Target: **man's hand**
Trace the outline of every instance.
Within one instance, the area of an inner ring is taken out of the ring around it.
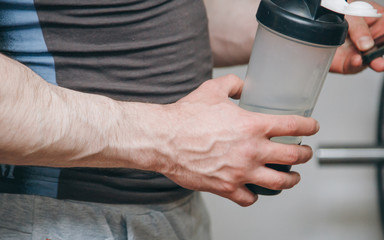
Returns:
[[[366,18],[350,16],[345,16],[349,24],[349,35],[344,44],[338,48],[335,57],[329,71],[338,73],[349,74],[357,73],[367,68],[363,64],[361,52],[364,52],[370,49],[374,46],[374,39],[384,35],[384,18]],[[382,57],[374,60],[369,64],[369,67],[378,72],[384,72],[384,60]],[[377,12],[384,14],[384,7],[372,1],[370,3],[379,11]]]
[[[195,190],[211,192],[227,198],[243,206],[248,206],[256,201],[257,197],[245,187],[245,184],[250,183],[276,190],[291,188],[299,182],[300,178],[299,174],[295,172],[286,173],[273,170],[264,165],[270,163],[292,165],[305,163],[312,157],[312,149],[308,146],[289,145],[272,142],[270,138],[278,136],[305,136],[315,134],[319,129],[318,124],[314,119],[297,116],[278,116],[262,114],[245,111],[229,100],[228,97],[239,98],[244,82],[235,76],[230,75],[216,79],[209,80],[196,90],[176,103],[169,106],[168,112],[170,117],[169,122],[170,128],[169,133],[172,137],[166,140],[169,147],[170,157],[161,172],[174,181],[184,187]]]

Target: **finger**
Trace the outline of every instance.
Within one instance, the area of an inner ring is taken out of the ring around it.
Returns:
[[[289,172],[284,172],[278,171],[268,167],[264,167],[262,170],[258,170],[254,175],[254,180],[250,183],[266,188],[274,190],[278,190],[289,189],[298,184],[301,178],[299,173],[293,171]]]
[[[377,20],[374,24],[370,26],[370,31],[372,35],[373,39],[375,39],[383,35],[384,25],[384,20]]]
[[[378,58],[374,59],[370,64],[370,67],[377,72],[384,72],[384,59],[382,58]]]
[[[311,159],[313,155],[313,152],[311,147],[307,145],[284,144],[280,143],[273,143],[268,144],[269,152],[274,153],[267,156],[269,157],[265,159],[265,163],[279,164],[286,165],[296,165],[305,163]]]
[[[226,99],[229,97],[236,98],[240,98],[243,86],[243,80],[232,74],[224,76],[206,81],[200,85],[198,89],[189,94],[185,97],[179,100],[179,102],[187,101],[191,99],[191,98],[196,99],[201,99],[206,98],[207,94],[209,97],[213,95],[219,98]]]
[[[351,51],[349,55],[350,56],[346,56],[343,67],[342,73],[347,74],[353,74],[358,73],[362,71],[366,68],[366,65],[363,64],[363,59],[360,53],[356,51],[354,52]]]
[[[349,28],[348,32],[351,40],[359,51],[366,51],[372,48],[375,44],[373,39],[368,25],[362,17],[350,16],[346,17],[349,23]]]
[[[315,119],[311,118],[304,117],[296,115],[263,115],[267,118],[266,120],[268,124],[266,135],[269,138],[280,136],[308,136],[313,135],[318,132],[320,127],[318,123]]]
[[[377,14],[378,13],[384,14],[384,8],[381,4],[377,3],[374,1],[367,1],[377,10]],[[366,17],[364,18],[368,25],[370,26],[376,23],[377,22],[382,20],[382,18],[372,17]]]
[[[221,196],[229,199],[244,207],[249,206],[256,202],[258,199],[258,195],[256,195],[249,190],[249,189],[244,186],[242,186],[232,193],[228,194],[218,194]]]
[[[347,38],[342,46],[338,47],[334,58],[332,64],[330,68],[330,72],[349,74],[358,72],[364,69],[363,62],[360,52],[358,51],[352,42],[349,38]]]
[[[369,27],[373,26],[378,20],[380,18],[374,17],[364,17],[365,22],[366,22]]]

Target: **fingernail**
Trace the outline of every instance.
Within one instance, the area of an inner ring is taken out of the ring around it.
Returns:
[[[383,72],[384,70],[384,61],[381,59],[375,59],[374,67],[373,69],[377,72]]]
[[[358,41],[358,46],[360,51],[365,51],[371,49],[375,44],[372,38],[367,36],[365,36],[361,37]]]

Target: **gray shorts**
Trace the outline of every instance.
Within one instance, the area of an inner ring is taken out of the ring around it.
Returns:
[[[172,203],[156,205],[120,205],[93,203],[68,200],[58,200],[45,197],[25,195],[0,194],[0,240],[6,240],[108,240],[118,240],[122,239],[137,240],[178,240],[182,239],[189,240],[205,240],[210,238],[209,218],[203,202],[199,193],[195,193],[190,196]]]

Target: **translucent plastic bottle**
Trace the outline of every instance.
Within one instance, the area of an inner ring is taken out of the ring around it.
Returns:
[[[280,34],[259,24],[253,50],[256,54],[252,55],[250,61],[240,102],[240,106],[246,110],[263,113],[279,115],[292,115],[311,116],[312,112],[326,76],[337,47],[314,44],[293,39]],[[301,141],[301,137],[280,137],[273,140],[284,143],[299,144]]]

